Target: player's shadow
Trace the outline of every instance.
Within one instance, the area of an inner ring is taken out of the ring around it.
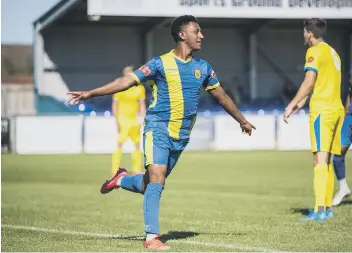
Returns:
[[[186,231],[170,231],[166,234],[161,235],[160,240],[164,242],[171,240],[173,240],[184,239],[193,237],[198,235],[200,234],[196,232]],[[114,239],[118,239],[136,241],[144,241],[146,237],[142,236],[112,236],[107,238]]]
[[[352,200],[345,200],[341,202],[339,206],[346,205],[352,205]]]
[[[291,208],[291,211],[294,213],[299,213],[303,215],[308,215],[310,209],[306,208]]]
[[[167,234],[161,235],[160,240],[164,242],[171,240],[185,239],[188,238],[194,237],[199,235],[199,233],[190,231],[169,231]]]

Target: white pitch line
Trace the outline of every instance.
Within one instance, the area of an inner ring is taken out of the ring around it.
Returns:
[[[25,226],[14,225],[2,224],[2,228],[6,228],[18,230],[24,230],[40,232],[49,233],[63,234],[80,236],[95,237],[105,238],[126,239],[132,238],[137,239],[143,239],[146,237],[139,235],[122,235],[114,234],[98,233],[88,232],[76,231],[62,230],[42,228],[37,227]],[[219,248],[234,249],[250,251],[271,252],[282,252],[280,251],[264,248],[247,246],[239,244],[214,243],[200,242],[198,241],[182,240],[168,240],[168,242],[179,244],[185,244],[209,247]]]

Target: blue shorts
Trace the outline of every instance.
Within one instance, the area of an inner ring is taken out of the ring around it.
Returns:
[[[178,140],[174,139],[164,132],[156,130],[149,130],[143,134],[144,161],[144,166],[146,169],[148,165],[154,164],[167,165],[167,170],[166,177],[170,174],[172,170],[175,166],[181,154],[186,147],[190,139],[182,139]]]
[[[341,131],[341,144],[343,147],[347,147],[351,145],[352,143],[352,115],[346,115],[345,117]]]

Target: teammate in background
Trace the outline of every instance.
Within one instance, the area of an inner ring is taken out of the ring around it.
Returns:
[[[122,92],[113,94],[112,111],[115,117],[118,131],[117,148],[115,152],[112,156],[112,168],[111,171],[114,176],[119,169],[122,155],[122,146],[129,137],[134,144],[135,148],[132,154],[132,173],[136,174],[141,172],[142,166],[140,147],[140,127],[145,114],[146,107],[145,100],[145,89],[143,85],[137,85],[139,86],[134,86],[127,90]],[[123,69],[123,76],[131,75],[133,72],[133,67],[128,66]]]
[[[213,69],[207,61],[193,57],[192,53],[201,49],[201,45],[204,38],[196,17],[186,15],[175,18],[171,25],[171,34],[176,43],[176,47],[168,53],[154,58],[127,77],[121,77],[106,85],[90,91],[69,92],[69,103],[75,104],[84,99],[120,92],[140,83],[148,81],[153,83],[153,98],[146,113],[143,139],[145,164],[146,171],[144,175],[127,176],[126,169],[120,169],[113,178],[104,183],[101,189],[102,195],[115,189],[122,188],[132,192],[144,194],[144,201],[143,205],[146,239],[143,247],[154,249],[169,249],[170,247],[159,240],[159,208],[161,195],[164,188],[166,178],[170,175],[179,158],[189,141],[190,133],[195,122],[201,87],[211,93],[219,103],[239,124],[243,132],[250,135],[255,127],[247,121],[221,86]]]
[[[305,77],[301,86],[294,99],[290,102],[285,110],[284,119],[286,122],[292,113],[302,108],[310,93],[313,92],[310,102],[310,125],[311,147],[314,159],[314,178],[315,208],[302,220],[324,220],[334,216],[332,209],[332,200],[334,188],[334,176],[333,167],[330,163],[331,158],[331,154],[341,155],[341,145],[340,140],[342,123],[344,119],[344,108],[340,97],[341,91],[341,63],[340,58],[334,49],[323,40],[327,27],[326,21],[316,18],[314,18],[304,21],[304,35],[305,43],[309,45],[306,55],[305,72]]]
[[[339,190],[336,194],[332,202],[333,206],[339,205],[345,197],[349,197],[351,192],[347,184],[345,175],[346,171],[345,162],[345,156],[352,142],[352,69],[349,76],[349,90],[348,95],[346,99],[345,109],[345,113],[346,113],[344,122],[342,127],[341,134],[341,144],[342,146],[341,151],[341,155],[334,155],[333,160],[334,167],[336,176],[339,181]]]

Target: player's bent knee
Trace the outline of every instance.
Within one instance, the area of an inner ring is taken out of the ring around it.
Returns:
[[[166,176],[167,166],[165,165],[153,164],[148,166],[149,182],[150,183],[159,183],[164,185]]]

